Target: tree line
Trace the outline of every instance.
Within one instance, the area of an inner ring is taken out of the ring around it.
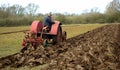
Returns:
[[[63,13],[65,14],[57,13],[53,13],[53,17],[57,20],[61,21],[64,24],[80,24],[95,23],[119,23],[120,21],[120,0],[113,0],[113,1],[109,3],[106,7],[106,11],[104,13],[100,13],[97,9],[98,8],[94,8],[90,10],[92,11],[85,13],[83,13],[79,15],[75,14],[71,14]],[[33,22],[32,21],[36,20],[40,20],[43,21],[44,17],[47,14],[37,13],[36,13],[39,8],[39,6],[33,3],[28,4],[26,7],[24,7],[22,6],[17,4],[10,6],[8,5],[10,4],[2,4],[0,7],[0,26],[18,26],[29,25]]]

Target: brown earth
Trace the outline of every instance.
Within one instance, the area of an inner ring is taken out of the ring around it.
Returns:
[[[107,25],[88,32],[81,35],[79,35],[75,37],[68,39],[67,42],[61,43],[60,45],[56,45],[43,48],[42,46],[38,47],[36,50],[32,49],[29,49],[23,53],[16,53],[16,54],[1,58],[0,59],[0,69],[4,69],[7,66],[18,68],[18,67],[27,66],[33,67],[39,65],[47,65],[42,69],[45,70],[65,70],[63,69],[70,70],[120,70],[120,33],[120,24],[110,24],[112,25]]]

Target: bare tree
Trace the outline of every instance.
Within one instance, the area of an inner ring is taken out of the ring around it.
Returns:
[[[0,8],[1,12],[0,10],[0,13],[2,17],[12,16],[10,15],[20,16],[24,15],[25,10],[26,9],[21,6],[22,5],[17,4],[10,6],[8,5],[10,4],[2,4]]]
[[[120,10],[120,0],[114,0],[108,4],[107,7],[107,11],[105,12],[119,12]]]
[[[34,4],[35,3],[32,3],[28,4],[28,6],[26,8],[27,15],[28,14],[31,16],[35,15],[36,11],[38,10],[39,6]]]
[[[95,8],[92,8],[90,12],[93,13],[98,13],[99,12],[99,8],[97,7],[93,7]]]
[[[20,5],[17,4],[12,6],[16,7],[15,8],[15,13],[19,15],[22,14],[24,14],[24,8]]]
[[[108,20],[111,22],[115,22],[120,21],[119,16],[120,18],[120,0],[114,0],[108,4],[106,8],[106,13],[108,17]]]
[[[0,18],[6,18],[12,15],[11,14],[11,13],[7,11],[7,10],[9,6],[9,4],[1,4],[0,9]]]
[[[1,4],[0,8],[1,10],[6,11],[9,6],[9,4]]]

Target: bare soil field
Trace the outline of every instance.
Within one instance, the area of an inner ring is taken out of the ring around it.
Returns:
[[[44,65],[45,66],[41,69],[44,70],[65,70],[63,69],[68,70],[119,70],[120,68],[120,31],[120,24],[112,24],[110,25],[106,25],[102,27],[100,27],[91,31],[89,31],[83,34],[73,37],[69,39],[67,39],[67,41],[58,45],[49,45],[49,46],[44,48],[41,46],[37,47],[37,49],[36,50],[27,48],[29,49],[23,52],[25,53],[21,53],[19,52],[15,54],[0,58],[0,69],[2,69],[4,70],[4,68],[9,66],[11,68],[25,67],[24,66],[32,67],[40,65]]]

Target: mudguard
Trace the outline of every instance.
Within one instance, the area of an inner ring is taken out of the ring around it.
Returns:
[[[30,28],[30,32],[33,33],[37,33],[42,30],[43,26],[43,23],[40,21],[33,21]]]
[[[55,35],[57,35],[58,27],[62,24],[58,21],[53,21],[55,22],[52,26],[50,32],[50,34]]]

